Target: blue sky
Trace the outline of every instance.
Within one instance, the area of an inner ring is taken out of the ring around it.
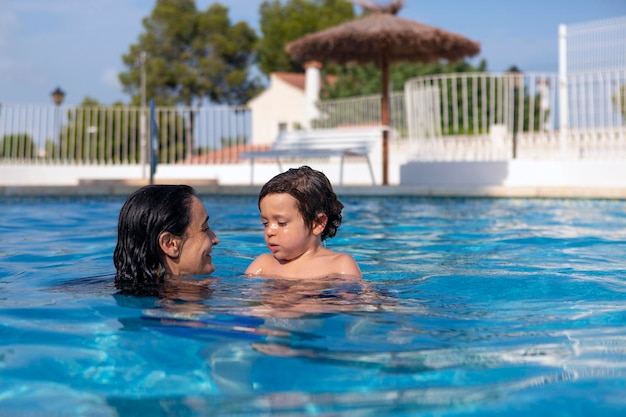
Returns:
[[[67,92],[66,104],[78,104],[88,95],[106,105],[118,100],[128,103],[129,97],[123,93],[116,75],[125,70],[121,58],[142,32],[141,19],[149,15],[155,4],[155,0],[0,0],[0,103],[24,103],[51,104],[50,92],[59,86]],[[481,44],[481,54],[471,62],[486,58],[489,71],[503,71],[515,64],[525,72],[556,72],[558,67],[558,24],[574,24],[626,15],[626,0],[474,0],[406,0],[399,16],[418,21],[467,36]],[[245,20],[258,31],[258,9],[263,0],[224,0],[220,2],[229,8],[232,22]],[[204,10],[215,1],[197,0],[197,7]],[[382,5],[388,2],[379,0]]]

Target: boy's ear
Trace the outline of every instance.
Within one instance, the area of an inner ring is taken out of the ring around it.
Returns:
[[[312,232],[316,235],[321,235],[325,228],[328,220],[328,216],[324,213],[319,213],[316,218],[313,222]]]
[[[159,246],[162,251],[166,255],[171,258],[177,258],[180,254],[180,239],[175,236],[169,232],[164,232],[159,235]]]

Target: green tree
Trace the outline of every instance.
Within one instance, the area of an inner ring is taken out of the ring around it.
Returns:
[[[67,113],[67,124],[62,126],[59,143],[48,141],[46,151],[50,157],[70,161],[104,162],[113,164],[124,163],[141,163],[141,157],[147,150],[141,151],[141,109],[137,107],[128,107],[119,103],[113,106],[101,106],[97,100],[86,97],[81,104]],[[176,109],[170,109],[157,113],[159,163],[176,162],[190,157],[193,153],[189,146],[193,146],[189,134],[190,129],[187,124],[189,119]]]
[[[29,160],[38,156],[37,149],[31,135],[24,133],[18,133],[14,134],[4,135],[0,141],[0,158],[23,159]]]
[[[323,70],[324,75],[324,88],[321,94],[322,99],[332,99],[357,96],[361,95],[380,94],[382,77],[381,69],[374,63],[365,64],[332,65]],[[405,82],[409,79],[421,76],[448,73],[475,72],[486,72],[487,63],[483,59],[476,68],[466,61],[452,62],[439,61],[431,63],[412,63],[402,62],[392,65],[390,72],[390,84],[391,91],[403,91]],[[327,76],[335,74],[335,78]],[[334,82],[327,82],[330,78]]]
[[[231,26],[227,8],[215,2],[204,12],[196,10],[195,0],[158,0],[150,16],[143,19],[144,32],[140,35],[137,43],[130,46],[130,51],[121,58],[129,71],[121,73],[119,77],[125,92],[131,95],[133,104],[140,105],[142,84],[142,66],[145,72],[146,99],[153,98],[158,105],[201,105],[206,99],[216,103],[239,104],[245,102],[257,92],[261,83],[251,77],[250,72],[254,57],[254,49],[257,37],[253,29],[243,21]]]
[[[126,107],[119,103],[112,106],[103,106],[95,99],[86,96],[81,104],[67,113],[67,123],[62,126],[58,144],[53,142],[47,142],[47,156],[68,161],[79,161],[117,163],[139,163],[140,156],[139,109]]]
[[[354,19],[354,9],[351,3],[344,0],[289,0],[283,5],[280,0],[265,0],[259,8],[260,20],[260,27],[262,35],[257,47],[257,60],[260,71],[266,75],[276,71],[293,72],[303,72],[302,63],[291,58],[285,51],[285,45],[289,42],[307,34],[312,33]]]
[[[511,67],[505,76],[508,80],[488,78],[477,82],[472,77],[448,79],[442,81],[442,90],[447,92],[445,99],[447,105],[446,114],[451,115],[456,113],[452,108],[456,108],[457,119],[448,117],[448,123],[442,126],[444,135],[472,134],[485,133],[485,126],[480,122],[483,117],[489,120],[497,116],[491,113],[493,109],[502,108],[511,113],[510,127],[514,133],[540,130],[540,122],[547,119],[549,115],[549,110],[542,110],[540,93],[535,93],[532,97],[528,87],[523,82],[523,74],[515,67]],[[463,111],[465,97],[477,96],[476,105],[467,106],[466,112]],[[488,93],[497,88],[506,90],[500,94],[492,95]],[[511,77],[520,76],[518,81]],[[520,114],[522,119],[520,126]]]

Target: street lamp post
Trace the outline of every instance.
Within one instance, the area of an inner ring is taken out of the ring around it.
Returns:
[[[516,66],[512,66],[508,71],[512,76],[513,88],[513,120],[512,126],[513,132],[512,155],[513,160],[517,158],[518,148],[518,131],[523,131],[523,123],[524,107],[523,103],[524,93],[524,75]]]
[[[59,148],[62,142],[61,140],[60,127],[61,129],[60,116],[60,107],[63,102],[66,93],[58,86],[51,94],[55,107],[54,131],[53,135],[58,138]],[[57,156],[59,156],[58,153],[57,151]]]
[[[147,55],[145,51],[141,51],[138,58],[138,62],[140,67],[140,126],[139,124],[140,132],[140,162],[143,168],[142,178],[147,178],[147,169],[150,165],[150,158],[149,143],[146,113],[146,57]]]

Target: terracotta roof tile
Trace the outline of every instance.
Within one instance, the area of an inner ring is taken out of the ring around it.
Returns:
[[[301,90],[305,90],[305,74],[300,73],[277,72],[273,74],[278,78],[287,83]]]
[[[303,73],[277,72],[274,72],[273,75],[285,82],[303,91],[305,90],[305,74]],[[332,75],[326,76],[326,81],[332,85],[338,80],[338,76]],[[321,87],[323,88],[323,84]]]

